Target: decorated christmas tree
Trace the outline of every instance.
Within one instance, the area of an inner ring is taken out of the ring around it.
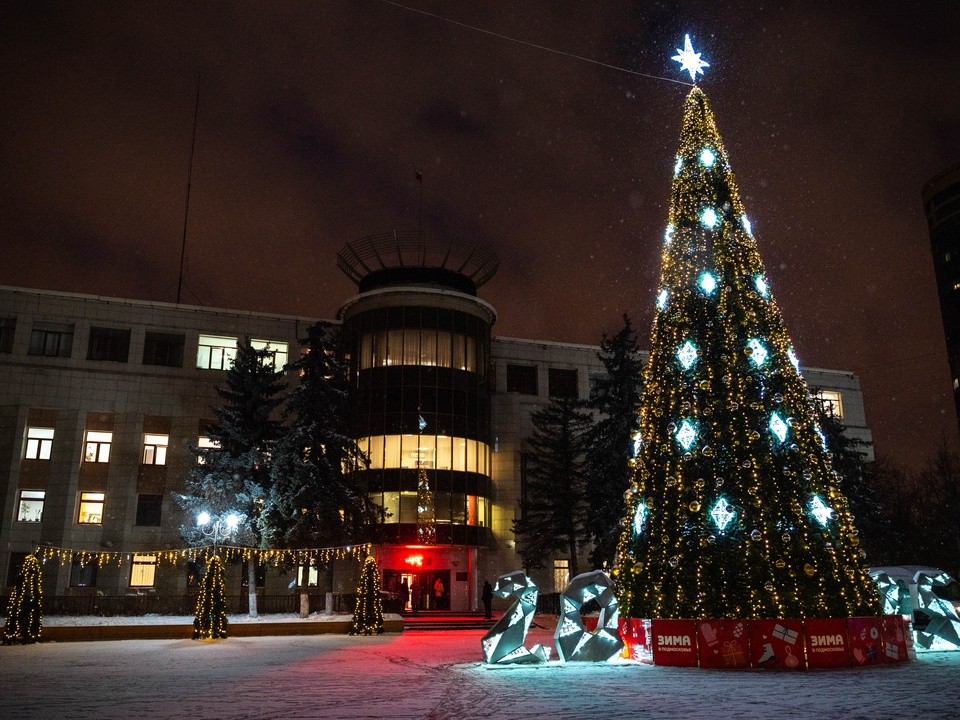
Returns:
[[[369,635],[382,634],[384,630],[382,605],[380,595],[380,581],[379,570],[375,560],[371,555],[365,559],[361,572],[356,594],[356,603],[350,635]]]
[[[37,642],[41,639],[42,619],[42,577],[40,564],[35,555],[28,555],[24,560],[21,570],[18,574],[14,588],[8,599],[7,614],[3,635],[3,645],[12,644],[18,642],[24,644]]]
[[[208,560],[205,574],[201,584],[201,590],[197,600],[193,639],[225,639],[227,635],[226,600],[224,590],[223,565],[219,555],[213,554]]]
[[[864,569],[854,519],[839,488],[842,479],[831,466],[831,454],[815,418],[815,407],[784,325],[705,93],[695,85],[686,98],[662,258],[662,270],[641,404],[633,480],[625,495],[626,508],[615,573],[624,614],[631,617],[753,618],[844,617],[879,612],[877,591]],[[677,57],[693,77],[705,66],[688,42]]]

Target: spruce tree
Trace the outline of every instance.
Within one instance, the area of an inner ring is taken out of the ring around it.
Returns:
[[[262,505],[270,490],[272,456],[281,433],[278,411],[286,385],[282,381],[282,369],[275,369],[273,353],[266,349],[256,349],[245,339],[238,343],[235,359],[226,373],[226,384],[215,389],[223,404],[211,409],[217,420],[207,428],[207,435],[216,447],[194,449],[199,461],[192,469],[183,494],[175,497],[188,512],[188,522],[181,527],[181,535],[192,545],[205,545],[209,540],[195,523],[198,513],[207,512],[215,520],[224,518],[231,513],[240,514],[243,520],[231,542],[247,546],[264,547],[258,521]],[[256,617],[256,560],[254,555],[248,562],[250,614]]]
[[[877,591],[863,567],[855,526],[815,418],[815,409],[775,301],[705,93],[695,86],[686,99],[674,175],[661,278],[640,410],[641,446],[627,500],[615,574],[625,615],[633,617],[697,617],[780,618],[876,614],[879,610]]]
[[[356,603],[350,635],[369,635],[380,634],[384,632],[383,614],[380,593],[380,575],[375,559],[368,555],[363,564],[356,592]]]
[[[26,644],[38,642],[41,638],[42,626],[42,576],[41,567],[37,557],[31,554],[25,557],[21,570],[17,575],[14,588],[8,599],[7,612],[2,641],[4,645],[16,643]]]
[[[281,548],[335,546],[366,541],[370,526],[378,520],[377,508],[355,482],[351,470],[362,461],[362,454],[354,441],[345,433],[351,399],[339,328],[323,321],[309,328],[303,342],[308,351],[290,366],[298,373],[299,381],[288,397],[283,415],[287,426],[273,456],[270,483],[257,521],[265,546]]]
[[[612,565],[619,536],[619,521],[623,512],[623,495],[629,485],[632,474],[631,460],[634,454],[634,437],[639,429],[638,411],[640,391],[644,364],[634,329],[628,315],[623,315],[623,328],[611,337],[604,336],[598,356],[607,374],[597,382],[590,404],[598,418],[586,437],[586,473],[587,527],[595,545],[589,557],[594,568]]]
[[[521,515],[514,523],[518,550],[527,568],[541,566],[548,554],[559,553],[569,558],[571,577],[579,573],[578,556],[583,545],[588,539],[586,524],[587,503],[585,498],[586,478],[584,454],[584,439],[592,420],[575,399],[555,399],[532,415],[534,431],[527,440],[525,492],[521,502]]]

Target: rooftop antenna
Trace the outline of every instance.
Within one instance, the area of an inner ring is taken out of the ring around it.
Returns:
[[[415,172],[415,177],[419,184],[419,197],[418,220],[418,238],[422,235],[422,208],[423,186],[423,173],[419,170]]]
[[[195,147],[201,83],[201,77],[198,72],[197,81],[197,87],[190,157],[188,171],[188,180],[187,184],[182,239],[181,255],[176,299],[176,303],[180,305],[184,274],[185,253],[191,189],[192,175]]]

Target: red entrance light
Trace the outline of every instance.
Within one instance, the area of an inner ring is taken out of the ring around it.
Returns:
[[[414,555],[410,555],[405,558],[405,563],[409,565],[418,567],[422,567],[423,563],[423,555],[419,554]]]

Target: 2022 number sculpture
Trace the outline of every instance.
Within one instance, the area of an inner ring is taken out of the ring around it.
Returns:
[[[609,577],[601,571],[592,571],[574,577],[560,596],[561,612],[554,639],[561,661],[606,662],[616,656],[624,646],[618,630],[619,604],[613,593]],[[498,577],[493,593],[502,598],[514,597],[514,602],[495,625],[483,638],[481,643],[485,662],[490,665],[533,664],[545,663],[550,659],[551,649],[538,643],[528,650],[524,643],[535,613],[539,591],[537,585],[520,570]],[[594,599],[600,608],[596,629],[590,632],[584,627],[581,612],[582,606]]]

